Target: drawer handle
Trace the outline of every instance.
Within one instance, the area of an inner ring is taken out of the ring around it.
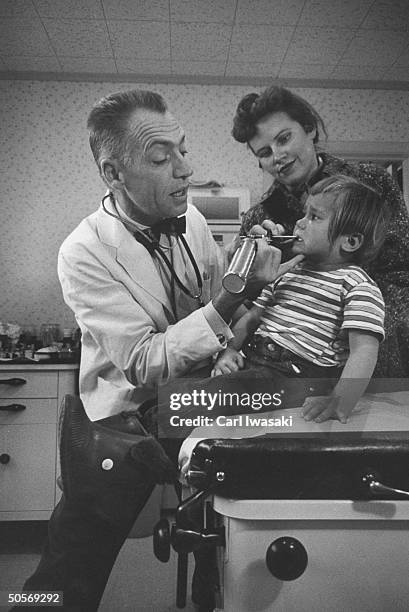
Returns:
[[[6,453],[2,453],[0,456],[0,463],[5,465],[9,463],[10,459],[10,455],[9,455]]]
[[[20,412],[26,409],[26,406],[21,404],[14,403],[9,405],[0,406],[0,411]]]
[[[25,379],[21,378],[10,378],[8,379],[0,379],[0,384],[8,385],[13,386],[21,386],[25,384],[26,384],[27,381]]]

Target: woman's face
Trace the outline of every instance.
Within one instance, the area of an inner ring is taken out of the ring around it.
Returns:
[[[262,168],[274,177],[274,179],[285,185],[292,191],[308,180],[317,166],[317,158],[313,141],[317,130],[313,128],[311,132],[306,132],[302,125],[292,119],[284,112],[278,112],[267,116],[258,122],[256,135],[247,143],[258,159]]]

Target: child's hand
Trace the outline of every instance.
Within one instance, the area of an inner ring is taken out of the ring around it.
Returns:
[[[342,402],[339,396],[330,395],[328,396],[312,396],[306,398],[302,407],[302,415],[306,421],[313,421],[317,423],[323,422],[330,419],[336,419],[345,425],[354,406],[349,406]]]
[[[229,374],[244,368],[244,359],[240,352],[231,347],[227,347],[224,351],[220,353],[216,361],[211,374],[212,377],[225,374]]]

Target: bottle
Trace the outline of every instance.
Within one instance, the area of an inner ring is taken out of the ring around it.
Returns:
[[[73,330],[69,328],[65,328],[63,329],[62,350],[64,351],[68,351],[72,349],[72,336]]]

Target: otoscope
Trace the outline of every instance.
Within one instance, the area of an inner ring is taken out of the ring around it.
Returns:
[[[242,243],[235,253],[229,266],[222,280],[223,287],[231,294],[239,294],[244,290],[250,269],[255,258],[257,250],[256,242],[260,239],[266,239],[269,245],[282,246],[296,240],[297,237],[293,235],[272,235],[270,231],[265,235],[257,234],[246,236],[241,236]]]

